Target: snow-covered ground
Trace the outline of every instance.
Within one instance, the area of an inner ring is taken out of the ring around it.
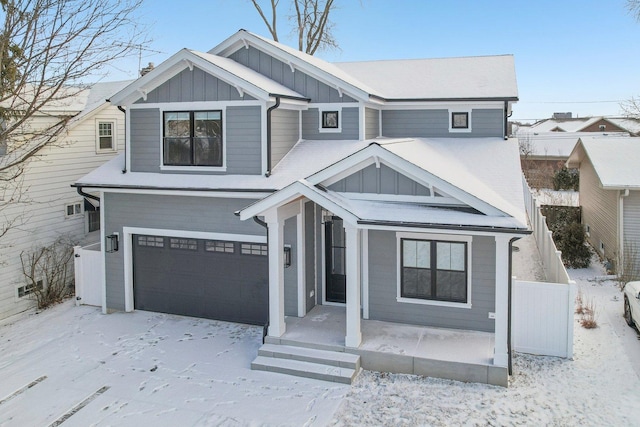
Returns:
[[[260,344],[262,328],[213,321],[145,312],[102,314],[94,307],[74,307],[70,301],[39,314],[26,315],[0,328],[0,426],[52,425],[67,416],[64,426],[114,425],[140,426],[273,425],[334,425],[341,426],[364,425],[474,425],[640,426],[640,343],[635,332],[623,321],[621,294],[615,282],[607,280],[600,264],[588,269],[569,271],[582,290],[583,298],[595,301],[598,329],[586,330],[575,323],[574,360],[518,354],[514,356],[514,375],[508,388],[404,375],[363,372],[352,387],[252,370],[248,367]],[[524,251],[527,244],[524,240],[519,243]],[[535,275],[534,267],[524,270]]]

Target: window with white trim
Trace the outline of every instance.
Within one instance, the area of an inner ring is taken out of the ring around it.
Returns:
[[[468,241],[446,240],[432,240],[413,238],[400,238],[400,245],[399,298],[411,300],[433,301],[469,304],[469,245]]]
[[[196,166],[223,167],[223,142],[222,111],[217,109],[212,111],[179,111],[163,113],[163,166]]]
[[[326,105],[328,106],[319,108],[319,133],[338,133],[342,132],[342,111],[341,107],[330,105]]]
[[[68,217],[80,216],[83,213],[82,208],[82,203],[80,202],[75,202],[77,203],[66,204],[65,207],[65,216]]]
[[[472,124],[472,114],[471,110],[466,110],[462,109],[458,110],[449,109],[449,132],[471,132]]]
[[[116,125],[115,121],[97,121],[97,127],[96,152],[111,152],[116,151],[116,141],[115,139]]]

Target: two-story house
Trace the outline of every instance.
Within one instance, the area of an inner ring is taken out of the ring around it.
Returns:
[[[339,351],[357,353],[366,337],[361,324],[368,320],[484,332],[490,337],[491,354],[481,364],[482,374],[456,377],[505,385],[507,379],[511,242],[527,233],[517,141],[506,138],[507,118],[517,97],[514,63],[511,55],[458,58],[360,62],[332,64],[241,29],[207,53],[183,49],[111,98],[111,102],[126,109],[126,155],[108,163],[76,182],[84,191],[100,191],[105,266],[103,312],[145,310],[263,325],[268,322],[267,342],[284,343],[293,321],[325,307],[343,318]],[[372,352],[361,363],[365,368],[380,369]]]

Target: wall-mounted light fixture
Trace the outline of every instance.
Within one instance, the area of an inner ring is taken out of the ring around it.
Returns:
[[[119,247],[119,232],[115,232],[105,237],[105,252],[109,253],[116,252],[118,251]]]
[[[289,246],[285,246],[284,249],[284,267],[286,268],[290,267],[292,262],[291,253],[291,247]]]

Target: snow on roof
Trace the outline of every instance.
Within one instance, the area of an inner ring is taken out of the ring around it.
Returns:
[[[640,189],[640,169],[637,164],[640,157],[640,138],[581,138],[579,143],[571,154],[569,161],[570,165],[575,165],[586,160],[579,150],[582,149],[593,166],[604,188],[613,189],[622,189],[629,188]]]
[[[231,59],[213,54],[190,50],[188,51],[205,60],[213,65],[226,71],[240,78],[270,94],[287,96],[304,99],[305,97],[296,91],[292,90],[281,84]]]
[[[612,138],[629,137],[629,134],[624,132],[603,133],[585,132],[547,132],[535,133],[523,132],[517,134],[519,143],[527,152],[526,156],[565,159],[569,157],[579,138]]]
[[[529,129],[530,132],[577,132],[595,122],[601,119],[601,117],[586,117],[582,118],[558,119],[546,119],[533,124]]]
[[[387,99],[456,99],[497,98],[517,98],[518,94],[515,71],[514,59],[512,55],[501,55],[497,56],[485,56],[429,59],[390,60],[336,63],[337,67],[375,89],[380,96]]]
[[[104,82],[99,82],[92,85],[86,97],[84,106],[82,110],[73,120],[77,121],[89,114],[99,107],[107,103],[108,98],[122,89],[132,82],[132,80],[126,80],[128,81]]]
[[[633,118],[607,118],[608,121],[623,129],[624,129],[634,134],[638,134],[640,131],[640,120]]]

